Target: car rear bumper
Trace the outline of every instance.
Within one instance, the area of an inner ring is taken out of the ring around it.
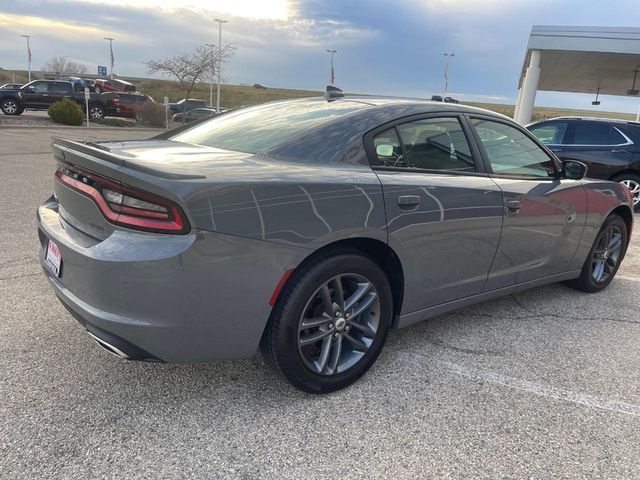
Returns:
[[[38,228],[41,245],[40,260],[46,275],[60,301],[94,336],[124,353],[128,358],[174,362],[201,361],[247,357],[255,353],[270,313],[269,299],[284,272],[298,264],[308,251],[303,249],[267,242],[197,230],[185,235],[169,235],[146,233],[117,228],[104,240],[100,241],[86,235],[66,222],[59,213],[57,202],[52,198],[38,209]],[[45,263],[45,252],[49,240],[53,240],[59,248],[62,258],[60,278],[56,277]]]

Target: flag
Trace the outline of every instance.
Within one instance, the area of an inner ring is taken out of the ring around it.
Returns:
[[[330,84],[333,85],[335,84],[335,76],[334,67],[335,66],[331,65],[330,80]]]
[[[29,45],[28,48],[28,61],[31,62],[32,60],[32,53]]]
[[[444,82],[445,83],[444,87],[444,91],[447,92],[448,90],[448,69],[445,69]]]
[[[114,63],[115,61],[113,51],[112,44],[110,41],[110,69],[111,73],[113,73]]]

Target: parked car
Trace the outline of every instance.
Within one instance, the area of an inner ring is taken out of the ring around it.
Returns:
[[[84,92],[77,92],[71,82],[59,80],[35,80],[17,89],[12,89],[0,90],[0,110],[7,115],[20,115],[27,108],[33,110],[46,110],[54,103],[64,98],[70,98],[83,106],[84,109],[85,103]],[[99,95],[91,93],[89,103],[89,116],[94,119],[99,119],[105,117],[105,100]]]
[[[109,92],[101,94],[105,101],[105,116],[111,116],[129,118],[136,118],[136,112],[138,108],[146,102],[150,101],[155,103],[153,99],[146,95],[139,93]]]
[[[66,77],[59,80],[67,81],[72,83],[75,91],[79,92],[83,92],[86,87],[92,90],[94,86],[94,82],[90,80],[83,79],[79,77]]]
[[[443,101],[443,97],[440,95],[432,95],[431,100],[432,101],[442,102]]]
[[[136,86],[129,82],[123,80],[117,79],[111,79],[107,80],[103,79],[96,79],[94,82],[94,90],[96,93],[111,92],[136,92],[137,90]]]
[[[459,100],[456,99],[452,97],[448,96],[443,98],[443,101],[447,103],[459,103]]]
[[[216,109],[210,108],[195,108],[185,112],[177,113],[171,118],[175,121],[186,123],[205,118],[210,118],[217,115]],[[225,112],[221,109],[221,113]]]
[[[453,309],[547,283],[565,281],[588,293],[607,288],[622,262],[633,226],[632,199],[628,188],[609,181],[584,180],[585,164],[570,160],[562,162],[525,129],[503,115],[470,107],[373,97],[349,99],[334,91],[328,97],[271,103],[230,112],[176,132],[168,131],[149,140],[88,142],[54,139],[55,193],[37,210],[42,268],[60,301],[103,348],[123,358],[173,362],[249,357],[259,348],[276,370],[298,388],[311,393],[325,393],[350,385],[366,372],[380,354],[390,328],[400,328]]]
[[[556,154],[561,159],[578,160],[588,165],[587,177],[615,181],[625,185],[632,193],[636,210],[640,210],[640,123],[620,120],[597,118],[560,117],[531,124],[527,128]]]
[[[21,84],[12,83],[8,83],[1,86],[0,85],[0,90],[9,89],[18,89],[23,85]]]
[[[186,112],[193,109],[198,108],[207,108],[208,106],[207,102],[203,100],[190,98],[188,99],[183,99],[177,102],[168,104],[170,111],[176,113]]]

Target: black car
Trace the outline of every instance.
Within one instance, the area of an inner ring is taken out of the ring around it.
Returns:
[[[622,120],[595,118],[560,117],[534,123],[526,127],[562,160],[568,159],[581,161],[588,165],[588,177],[615,181],[626,185],[632,192],[636,211],[640,210],[640,123]]]
[[[188,111],[178,113],[173,116],[173,120],[181,122],[186,123],[205,118],[210,118],[217,115],[217,110],[210,108],[195,108]]]
[[[168,104],[170,111],[176,113],[186,112],[196,108],[207,108],[208,106],[206,101],[198,99],[188,98],[190,99],[183,99],[177,102]]]

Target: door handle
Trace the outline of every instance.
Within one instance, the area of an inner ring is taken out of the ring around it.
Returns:
[[[397,199],[397,204],[401,207],[410,207],[418,205],[421,201],[421,200],[420,196],[416,195],[404,195],[402,196],[398,196]]]
[[[613,149],[609,152],[614,153],[624,153],[627,151],[623,149]]]
[[[507,201],[507,208],[508,212],[512,215],[516,215],[520,213],[522,206],[521,202],[517,200],[511,200]]]

